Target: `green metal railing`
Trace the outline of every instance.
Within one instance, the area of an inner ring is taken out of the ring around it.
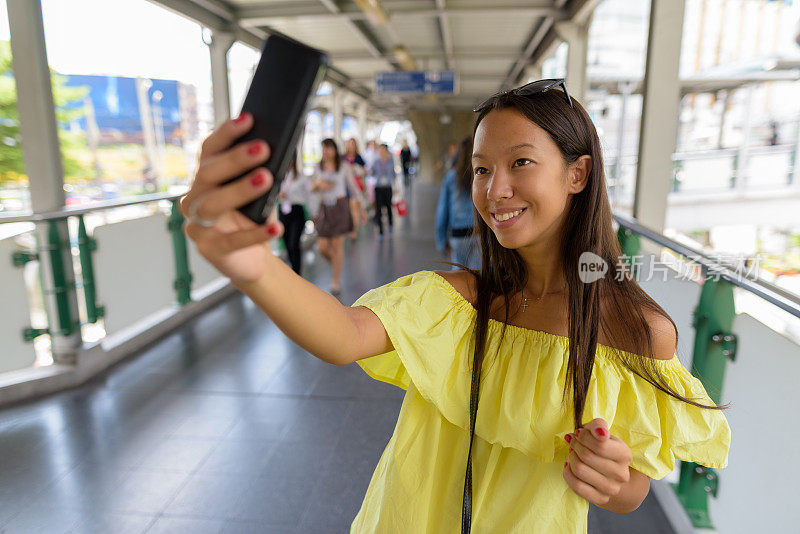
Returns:
[[[65,209],[53,212],[0,217],[0,223],[33,222],[47,225],[47,244],[42,246],[37,236],[36,251],[16,251],[12,258],[14,265],[21,267],[31,261],[48,260],[54,282],[52,288],[47,288],[39,276],[43,293],[54,293],[56,302],[55,317],[48,317],[49,328],[25,328],[22,334],[26,342],[44,334],[70,335],[81,328],[80,318],[73,316],[69,303],[69,292],[82,290],[86,306],[88,324],[94,323],[105,314],[105,309],[97,300],[93,261],[93,255],[97,248],[97,243],[87,232],[84,217],[88,213],[160,201],[170,201],[172,206],[167,229],[171,233],[175,268],[175,279],[173,285],[176,292],[176,301],[180,306],[191,302],[191,288],[192,276],[189,265],[186,239],[182,229],[184,219],[178,208],[178,201],[182,195],[151,194],[139,196],[129,200],[102,202],[83,208]],[[68,228],[63,222],[72,216],[77,218],[77,243],[81,274],[80,281],[67,279],[64,258],[72,258],[69,236],[62,235],[62,228]]]
[[[634,219],[615,214],[614,219],[619,225],[618,236],[623,252],[628,261],[640,253],[642,237],[669,249],[699,266],[703,274],[713,273],[714,277],[705,277],[702,287],[699,301],[693,313],[693,324],[695,335],[692,364],[692,373],[700,379],[713,401],[719,405],[727,362],[736,360],[737,336],[731,331],[735,314],[733,288],[739,287],[762,298],[800,319],[800,297],[763,280],[747,278],[733,266],[721,264],[710,256],[681,244],[638,224]],[[708,499],[710,494],[716,498],[719,478],[715,470],[690,462],[681,462],[679,481],[672,486],[696,528],[713,528],[708,511]]]

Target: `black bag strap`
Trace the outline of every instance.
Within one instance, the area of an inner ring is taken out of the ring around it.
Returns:
[[[471,528],[472,502],[472,482],[471,455],[477,411],[479,383],[479,379],[476,377],[477,369],[473,362],[473,366],[470,401],[470,436],[469,449],[466,468],[462,514],[462,534],[470,534]]]

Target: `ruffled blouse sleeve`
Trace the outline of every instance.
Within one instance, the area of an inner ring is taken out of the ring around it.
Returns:
[[[661,479],[674,469],[676,459],[693,462],[710,468],[723,468],[727,466],[732,432],[722,411],[700,408],[679,400],[659,390],[629,370],[605,347],[601,347],[601,356],[595,362],[593,397],[588,398],[583,420],[589,421],[596,417],[608,417],[611,433],[622,440],[630,447],[633,457],[631,467],[653,479]],[[658,370],[672,389],[684,397],[707,406],[715,405],[708,395],[701,381],[687,370],[675,355],[671,360],[658,360]]]
[[[447,376],[457,380],[462,368],[456,364],[455,354],[459,354],[469,342],[469,322],[464,321],[464,316],[457,313],[453,301],[443,294],[432,273],[424,271],[402,277],[390,283],[366,292],[352,306],[364,306],[373,311],[381,321],[394,347],[393,351],[356,361],[370,377],[407,389],[411,382],[427,401],[438,406],[442,401]]]

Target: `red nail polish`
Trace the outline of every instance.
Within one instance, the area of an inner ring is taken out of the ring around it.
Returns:
[[[577,435],[579,435],[580,431],[580,429],[577,429],[575,433]]]
[[[273,225],[270,225],[267,229],[267,233],[272,236],[276,235],[278,233],[278,229],[277,226]]]
[[[248,149],[248,154],[252,156],[256,156],[260,154],[262,150],[261,144],[257,143],[253,143]]]
[[[564,465],[565,469],[566,467],[568,462],[565,462]]]
[[[248,113],[246,112],[242,112],[238,117],[234,119],[234,123],[239,124],[243,123],[247,118],[248,117]]]
[[[569,451],[570,452],[574,451],[573,450],[570,446]]]
[[[264,171],[259,171],[250,179],[251,183],[254,187],[258,187],[264,184],[266,179],[266,175],[265,175]]]
[[[597,430],[597,434],[601,437],[605,437],[606,433],[606,430],[602,428],[598,428]]]
[[[571,434],[567,434],[565,437],[565,441],[566,439],[567,443],[569,443],[571,442],[572,436]]]

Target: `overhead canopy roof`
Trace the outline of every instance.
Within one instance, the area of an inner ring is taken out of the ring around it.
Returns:
[[[241,41],[257,48],[270,33],[280,33],[328,52],[334,64],[328,79],[368,99],[375,108],[394,109],[400,115],[408,108],[468,108],[487,95],[518,83],[524,76],[526,66],[540,59],[556,39],[553,24],[560,20],[579,20],[585,18],[600,0],[503,0],[496,2],[476,0],[149,0],[190,18],[212,29],[234,31]],[[375,73],[396,70],[453,70],[457,73],[458,93],[454,95],[409,95],[395,96],[375,94]]]
[[[568,20],[583,22],[601,0],[366,0],[148,0],[174,11],[214,30],[233,31],[239,40],[258,49],[269,34],[283,34],[330,53],[333,63],[328,80],[369,101],[373,110],[382,110],[383,118],[402,117],[407,109],[469,109],[486,96],[524,81],[527,67],[546,58],[560,41],[554,28],[555,22]],[[456,71],[459,91],[453,95],[381,95],[375,93],[375,73],[398,70]],[[709,92],[739,87],[745,84],[798,79],[797,65],[777,58],[774,66],[740,69],[735,72],[711,72],[682,81],[682,93]],[[642,91],[641,79],[590,78],[591,88],[609,93]],[[345,102],[345,110],[352,110],[353,100]]]

